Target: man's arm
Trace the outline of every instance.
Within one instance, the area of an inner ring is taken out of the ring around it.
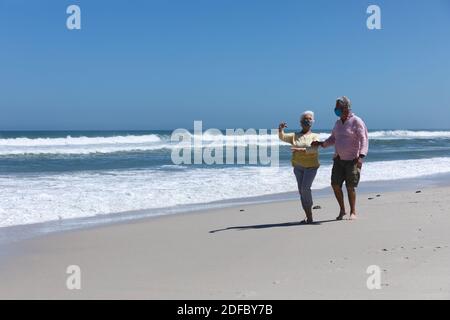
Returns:
[[[335,144],[335,128],[333,128],[331,135],[321,144],[323,148],[326,148]]]
[[[366,126],[362,120],[358,122],[357,130],[356,132],[359,142],[359,154],[360,158],[364,158],[368,153],[369,144],[368,131]]]

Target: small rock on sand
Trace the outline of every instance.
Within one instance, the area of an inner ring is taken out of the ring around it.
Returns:
[[[316,206],[313,207],[314,210],[321,209],[321,206],[318,205]]]

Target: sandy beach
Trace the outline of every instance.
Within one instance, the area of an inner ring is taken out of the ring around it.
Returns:
[[[0,300],[155,300],[159,307],[167,303],[186,307],[178,316],[198,316],[201,312],[189,312],[186,300],[210,300],[197,305],[219,305],[221,300],[241,301],[328,299],[348,300],[363,299],[450,299],[450,57],[450,0],[424,1],[205,1],[43,1],[0,1],[1,73],[0,116]],[[343,184],[347,214],[342,222],[335,219],[344,208],[339,187]],[[241,312],[220,313],[238,317],[259,314],[254,310]],[[290,315],[303,312],[295,300]],[[275,307],[272,313],[259,311],[260,316],[278,315]]]
[[[2,257],[0,272],[0,299],[120,299],[381,299],[413,299],[450,298],[450,238],[449,227],[450,187],[423,188],[420,193],[408,191],[361,195],[359,199],[359,220],[334,221],[338,208],[333,198],[327,197],[315,201],[322,209],[313,210],[317,223],[313,225],[298,225],[301,216],[298,200],[252,205],[139,220],[126,223],[47,235],[9,245],[7,255]],[[81,268],[81,290],[67,290],[67,268],[72,264]],[[369,290],[366,283],[368,277],[367,268],[373,264],[381,268],[381,289]]]

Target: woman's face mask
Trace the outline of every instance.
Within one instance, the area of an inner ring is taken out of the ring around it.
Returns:
[[[306,127],[312,127],[312,126],[314,122],[314,120],[305,119],[304,118],[301,122],[302,125]]]

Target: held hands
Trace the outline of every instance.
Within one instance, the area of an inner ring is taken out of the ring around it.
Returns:
[[[306,148],[292,147],[291,146],[291,150],[293,153],[297,152],[304,153],[306,152]]]

